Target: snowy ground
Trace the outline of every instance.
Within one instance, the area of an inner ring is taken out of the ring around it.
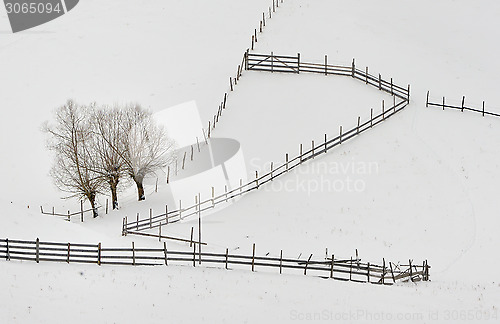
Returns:
[[[397,84],[412,86],[412,102],[404,111],[373,129],[222,210],[203,219],[203,235],[209,250],[221,252],[227,247],[246,254],[256,242],[257,254],[278,254],[281,248],[287,256],[309,255],[323,256],[326,248],[337,255],[349,257],[358,248],[362,260],[380,263],[382,258],[397,261],[429,259],[432,282],[390,287],[369,286],[291,275],[172,266],[154,268],[0,262],[0,323],[91,321],[124,323],[140,320],[186,322],[288,322],[292,321],[344,322],[498,322],[500,299],[498,236],[500,203],[498,199],[500,119],[473,113],[424,108],[427,89],[438,102],[443,95],[457,102],[466,94],[469,105],[479,107],[483,99],[492,111],[500,112],[498,47],[496,43],[500,5],[494,1],[358,1],[354,2],[286,0],[260,36],[255,52],[291,55],[300,52],[304,60],[322,62],[325,53],[330,61],[348,65],[354,56],[359,66],[369,65],[370,72],[393,78]],[[234,75],[244,50],[250,45],[250,36],[270,1],[213,1],[209,3],[145,1],[133,2],[86,0],[60,19],[21,34],[10,34],[5,11],[0,10],[0,105],[4,107],[0,127],[2,181],[0,237],[102,243],[107,246],[158,245],[154,240],[120,235],[122,217],[163,209],[162,189],[149,195],[145,203],[135,204],[133,192],[122,194],[123,209],[98,219],[72,223],[39,214],[38,205],[77,210],[75,202],[61,202],[47,175],[50,162],[39,127],[53,109],[70,97],[80,102],[97,101],[103,103],[138,101],[156,111],[195,98],[207,123],[228,87],[228,75]],[[280,75],[245,71],[236,91],[230,94],[228,106],[213,136],[235,138],[241,142],[249,171],[267,170],[270,161],[283,161],[285,153],[298,153],[300,143],[307,145],[327,134],[334,136],[340,126],[354,127],[357,116],[368,119],[370,108],[379,109],[381,100],[392,100],[386,95],[351,79],[308,75]],[[164,233],[187,237],[194,220],[164,228]],[[349,191],[348,183],[359,185]]]

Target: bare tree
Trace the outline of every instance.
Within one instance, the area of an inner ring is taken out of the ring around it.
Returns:
[[[112,209],[118,209],[118,186],[124,175],[126,175],[125,161],[123,157],[124,148],[123,133],[123,127],[124,115],[123,111],[116,107],[112,109],[107,109],[106,107],[94,108],[92,112],[91,123],[95,134],[94,143],[98,159],[98,171],[106,180],[109,186],[112,198]]]
[[[55,161],[50,173],[54,179],[56,186],[61,190],[70,194],[67,198],[76,197],[80,199],[84,198],[88,200],[92,206],[94,217],[98,216],[96,205],[96,195],[102,193],[105,178],[98,171],[98,164],[95,144],[95,135],[92,131],[92,126],[88,118],[88,108],[76,105],[73,101],[69,100],[65,105],[57,109],[55,113],[55,125],[45,124],[43,130],[49,135],[48,144],[48,148],[55,152]]]
[[[163,128],[157,125],[152,117],[152,113],[138,105],[134,104],[125,107],[124,114],[125,119],[123,125],[123,142],[124,150],[123,156],[128,175],[132,178],[137,187],[139,201],[145,199],[145,194],[143,186],[143,181],[146,175],[154,174],[157,170],[165,167],[174,161],[175,155],[175,145],[173,141],[168,138]]]

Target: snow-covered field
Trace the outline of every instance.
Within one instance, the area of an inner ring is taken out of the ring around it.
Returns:
[[[259,37],[255,52],[294,55],[299,52],[304,61],[322,62],[326,53],[330,62],[348,65],[354,56],[359,67],[369,66],[371,73],[379,73],[401,85],[412,84],[411,105],[391,119],[218,212],[203,218],[203,239],[209,244],[206,250],[248,253],[255,242],[258,254],[277,255],[282,248],[286,256],[310,255],[323,256],[327,248],[336,255],[350,257],[357,248],[364,262],[429,260],[431,282],[383,287],[286,274],[281,276],[267,272],[174,266],[153,268],[17,262],[0,262],[0,323],[127,322],[147,321],[251,323],[258,322],[411,322],[499,322],[500,293],[498,239],[500,203],[498,199],[500,119],[474,113],[425,108],[426,91],[438,102],[441,96],[458,103],[464,94],[469,105],[480,107],[483,99],[491,111],[500,112],[498,30],[499,4],[495,1],[448,0],[444,1],[373,1],[285,0]],[[134,191],[121,193],[121,210],[80,224],[39,214],[39,205],[56,206],[56,210],[79,209],[75,201],[63,201],[47,175],[51,161],[39,126],[51,117],[51,111],[71,97],[79,102],[120,103],[136,101],[157,111],[195,98],[204,122],[212,117],[250,41],[251,34],[272,1],[151,1],[85,0],[66,15],[47,24],[19,34],[10,34],[5,10],[0,8],[0,103],[3,113],[0,123],[2,186],[0,197],[0,238],[101,243],[106,246],[158,246],[154,239],[120,235],[122,217],[165,208],[161,185],[157,194],[148,186],[146,202],[134,203]],[[285,153],[298,154],[299,146],[338,132],[339,126],[353,127],[358,115],[368,119],[371,107],[379,111],[382,100],[391,101],[389,96],[350,78],[316,75],[286,75],[245,71],[212,136],[234,138],[241,141],[249,175],[269,169],[269,161],[283,161]],[[197,220],[188,220],[164,228],[162,233],[186,237]],[[172,248],[186,247],[168,242]]]

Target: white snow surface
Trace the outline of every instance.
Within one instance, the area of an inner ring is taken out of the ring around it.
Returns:
[[[139,322],[212,323],[365,322],[452,323],[468,321],[498,323],[500,314],[499,247],[500,119],[472,113],[425,107],[426,91],[431,90],[431,100],[459,104],[464,94],[468,105],[479,108],[484,99],[488,110],[500,113],[498,23],[499,1],[443,0],[378,1],[284,0],[259,37],[254,52],[293,56],[300,51],[302,60],[322,63],[326,53],[330,63],[349,65],[354,56],[358,67],[369,66],[370,72],[391,78],[399,85],[411,84],[411,104],[384,123],[217,212],[203,218],[203,240],[208,243],[205,251],[250,253],[253,242],[259,255],[304,256],[324,257],[326,248],[337,256],[349,258],[357,248],[363,261],[429,261],[431,282],[384,287],[329,280],[295,274],[280,275],[258,267],[256,272],[190,266],[128,267],[0,261],[0,323],[126,323]],[[39,208],[77,211],[79,202],[64,200],[47,175],[52,161],[40,130],[43,120],[50,120],[53,109],[70,97],[81,103],[116,103],[137,102],[156,111],[190,100],[197,101],[205,128],[229,87],[229,76],[234,76],[252,33],[271,1],[109,1],[86,0],[59,19],[25,32],[11,35],[5,10],[0,8],[0,104],[3,113],[0,123],[2,185],[0,197],[0,238],[88,243],[102,242],[103,246],[160,246],[154,239],[121,235],[122,217],[164,210],[163,184],[155,194],[153,185],[147,186],[147,201],[136,203],[133,188],[120,193],[120,210],[81,223],[76,218],[69,222],[39,213]],[[300,145],[337,135],[341,124],[346,129],[369,117],[371,107],[379,113],[382,99],[390,103],[392,97],[351,78],[305,74],[298,75],[245,71],[235,91],[229,94],[227,106],[212,136],[236,138],[242,145],[250,178],[269,169],[269,162],[283,162],[285,153],[298,154]],[[163,228],[163,233],[187,238],[196,218]],[[169,242],[170,249],[185,249],[186,245]]]

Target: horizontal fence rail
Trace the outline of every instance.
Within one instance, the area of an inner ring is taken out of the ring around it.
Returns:
[[[204,264],[227,269],[250,269],[254,272],[257,267],[264,270],[271,268],[279,269],[281,275],[286,269],[291,274],[301,274],[346,281],[387,285],[392,285],[398,282],[407,282],[428,281],[430,267],[426,261],[418,265],[409,260],[408,264],[404,265],[388,262],[383,259],[382,265],[361,262],[360,258],[340,259],[335,259],[334,255],[323,260],[314,260],[311,255],[306,259],[284,258],[282,250],[279,257],[255,256],[255,246],[253,246],[253,255],[230,254],[227,248],[224,253],[197,252],[195,247],[192,251],[176,251],[168,250],[166,242],[159,248],[137,248],[133,242],[131,247],[105,248],[100,244],[84,244],[49,242],[43,242],[38,239],[34,241],[0,239],[0,258],[7,260],[15,260],[41,262],[87,263],[101,265],[115,265],[154,266],[174,264],[195,266]]]
[[[500,117],[500,113],[496,113],[485,111],[485,101],[482,101],[482,108],[475,108],[469,107],[465,105],[465,96],[462,97],[461,104],[460,106],[450,105],[451,104],[446,104],[446,99],[443,95],[441,103],[434,103],[429,101],[429,91],[427,92],[426,103],[426,107],[433,106],[441,108],[444,110],[446,108],[461,110],[461,112],[466,111],[471,111],[479,113],[481,113],[483,117],[486,115]]]

